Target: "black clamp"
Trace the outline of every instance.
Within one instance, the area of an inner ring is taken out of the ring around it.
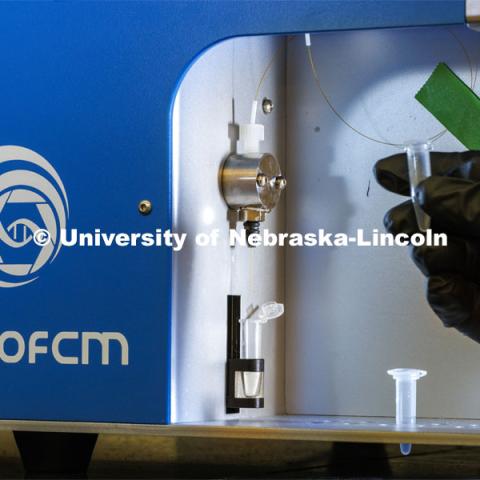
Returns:
[[[263,387],[264,359],[229,359],[227,362],[227,377],[228,381],[227,386],[227,409],[254,408],[264,408]],[[256,373],[260,373],[262,378],[257,379],[260,383],[260,388],[259,395],[254,397],[245,397],[244,378],[244,372],[248,373],[252,372]]]
[[[226,382],[226,413],[238,413],[240,408],[264,408],[263,390],[264,378],[264,359],[240,359],[240,329],[241,297],[237,295],[228,295],[228,326]],[[248,373],[259,373],[258,383],[259,387],[258,395],[252,396],[245,395],[245,378]]]

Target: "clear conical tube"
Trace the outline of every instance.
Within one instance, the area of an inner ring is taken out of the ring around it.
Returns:
[[[430,218],[421,208],[416,197],[415,190],[419,183],[431,176],[431,172],[430,151],[433,149],[431,143],[427,142],[410,142],[405,146],[405,150],[407,157],[408,167],[410,187],[411,196],[418,226],[420,231],[424,232],[430,228]]]
[[[416,381],[424,376],[428,373],[423,370],[403,368],[396,369],[386,371],[393,377],[396,383],[396,425],[398,429],[405,430],[410,430],[415,427],[416,421]],[[399,445],[402,455],[409,455],[411,451],[411,444],[403,443]]]
[[[262,359],[262,331],[263,327],[268,321],[283,315],[284,309],[284,305],[274,302],[268,302],[259,307],[250,317],[244,319],[240,319],[241,327],[240,358],[245,359]],[[262,390],[263,372],[242,372],[242,383],[245,397],[252,398],[258,397]]]
[[[241,359],[261,359],[262,331],[263,323],[254,319],[253,320],[247,319],[241,323]],[[261,392],[263,372],[243,372],[242,377],[243,390],[246,397],[250,398],[254,398],[259,396]]]

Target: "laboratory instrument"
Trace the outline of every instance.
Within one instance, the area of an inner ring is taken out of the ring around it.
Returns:
[[[364,221],[380,226],[380,193],[367,190],[372,162],[392,149],[361,145],[342,131],[317,96],[305,52],[291,40],[287,52],[285,36],[322,35],[319,53],[329,60],[321,73],[333,75],[334,94],[351,113],[386,81],[401,78],[410,70],[425,78],[437,52],[418,58],[412,45],[435,49],[436,42],[411,42],[411,38],[436,38],[438,25],[465,25],[468,2],[444,0],[423,2],[373,1],[184,2],[155,0],[148,2],[1,2],[2,102],[0,165],[0,220],[10,241],[0,244],[0,288],[3,330],[0,335],[0,370],[4,386],[0,404],[4,428],[66,429],[96,431],[163,432],[236,432],[231,423],[242,423],[252,411],[226,414],[226,364],[228,360],[227,296],[241,294],[245,304],[262,304],[273,297],[286,305],[286,319],[268,326],[273,334],[263,338],[262,357],[240,372],[261,372],[264,359],[264,411],[256,410],[257,426],[245,423],[244,435],[256,434],[268,417],[278,423],[272,435],[353,440],[361,433],[377,431],[392,441],[398,432],[383,426],[375,415],[388,413],[388,405],[370,401],[373,386],[346,393],[345,371],[354,374],[366,350],[376,360],[380,350],[371,340],[371,324],[392,326],[399,317],[398,304],[385,306],[369,286],[377,277],[387,286],[386,252],[358,256],[338,265],[347,249],[258,249],[231,255],[231,247],[201,248],[192,244],[195,234],[217,228],[223,240],[228,227],[227,208],[252,232],[264,218],[276,229],[308,231],[323,222],[335,232],[352,226],[360,210]],[[29,227],[60,233],[64,219],[67,230],[114,232],[188,231],[190,241],[180,253],[166,247],[56,247],[36,245]],[[260,121],[249,113],[259,76],[279,46],[281,53],[258,97],[275,99],[275,108]],[[372,71],[379,51],[401,42],[411,64],[390,55],[389,71]],[[360,417],[376,418],[359,429],[330,420],[342,415],[344,405]],[[364,65],[360,86],[350,64],[356,59]],[[427,424],[427,431],[444,428],[458,440],[459,430]],[[474,396],[475,375],[470,369],[469,395]],[[475,354],[461,343],[463,358],[470,360]],[[455,51],[459,72],[469,68]],[[459,409],[462,418],[472,407],[466,400]],[[423,308],[400,297],[403,308]],[[394,279],[400,286],[413,285],[410,278]],[[240,126],[238,140],[228,128]],[[408,77],[412,88],[422,79]],[[350,50],[349,62],[337,62]],[[330,66],[345,68],[334,76]],[[462,30],[470,47],[476,43]],[[318,417],[306,421],[304,412]],[[348,395],[359,400],[352,407]],[[39,256],[42,268],[33,269]]]

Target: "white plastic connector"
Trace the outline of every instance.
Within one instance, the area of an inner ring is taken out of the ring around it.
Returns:
[[[250,119],[250,124],[256,124],[256,117],[258,106],[258,101],[256,100],[255,99],[252,103]]]
[[[307,47],[311,47],[311,38],[309,33],[306,33],[305,36],[305,43]]]
[[[239,129],[239,138],[237,144],[237,154],[253,154],[260,153],[260,144],[264,139],[264,125],[256,123],[256,114],[258,106],[258,103],[255,99],[252,103],[252,107],[250,117],[250,123],[246,124],[240,124]]]

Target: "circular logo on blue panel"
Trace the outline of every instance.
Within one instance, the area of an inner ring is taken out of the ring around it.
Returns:
[[[0,146],[0,287],[8,288],[21,286],[32,282],[38,278],[40,270],[55,259],[61,247],[60,232],[66,228],[69,212],[68,200],[64,186],[57,172],[45,158],[30,149],[17,146]]]

